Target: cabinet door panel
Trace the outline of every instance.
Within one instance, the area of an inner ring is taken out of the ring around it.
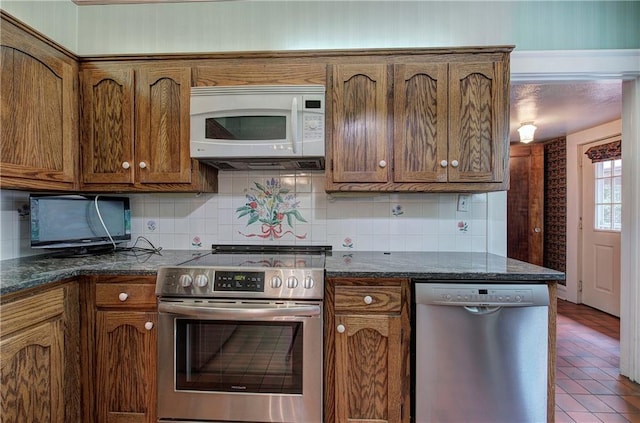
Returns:
[[[386,182],[389,178],[390,163],[388,140],[388,81],[386,65],[339,65],[335,67],[333,78],[333,158],[333,182]]]
[[[450,125],[449,166],[449,182],[500,182],[503,176],[502,149],[503,142],[499,114],[503,112],[500,75],[503,73],[499,70],[500,63],[489,62],[483,63],[450,64],[450,119],[457,124]]]
[[[83,168],[83,183],[133,183],[135,166],[133,152],[134,147],[133,118],[134,74],[132,69],[124,70],[84,70],[83,75],[83,135],[82,146]]]
[[[155,328],[158,314],[150,312],[132,312],[98,311],[96,318],[96,344],[97,358],[96,379],[100,384],[97,397],[97,407],[98,421],[110,423],[119,422],[139,422],[148,423],[155,422],[155,409],[152,405],[156,400],[156,352],[157,332]],[[152,322],[151,330],[144,327],[147,322]]]
[[[447,182],[447,167],[440,165],[441,161],[447,159],[447,63],[431,64],[395,65],[394,70],[394,176],[394,182]]]
[[[402,387],[401,366],[401,316],[347,315],[336,315],[335,325],[343,325],[346,331],[337,334],[335,339],[336,353],[336,412],[337,422],[357,422],[361,421],[394,422],[401,422]]]
[[[76,88],[77,68],[73,60],[33,37],[3,19],[2,28],[0,71],[0,169],[1,175],[0,188],[30,188],[69,189],[75,187],[75,167],[77,156],[76,127],[77,109],[77,93]]]
[[[2,421],[6,423],[39,422],[63,422],[65,418],[64,397],[64,340],[62,320],[45,322],[4,339],[0,343],[1,382],[0,387],[0,408],[2,412]]]
[[[189,127],[190,117],[189,112],[191,77],[190,68],[162,68],[160,69],[141,69],[139,73],[137,103],[136,170],[138,174],[138,180],[143,183],[191,183],[190,132]],[[145,168],[139,167],[141,162],[145,163]]]

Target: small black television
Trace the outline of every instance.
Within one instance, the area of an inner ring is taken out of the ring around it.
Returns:
[[[71,254],[89,254],[113,250],[119,244],[131,240],[131,225],[130,202],[128,197],[95,195],[69,194],[30,194],[30,243],[32,248],[62,249]]]

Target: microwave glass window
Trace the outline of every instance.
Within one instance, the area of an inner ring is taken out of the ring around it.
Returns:
[[[303,334],[303,324],[299,322],[247,322],[176,319],[176,390],[185,390],[259,393],[302,394]]]
[[[287,121],[286,116],[233,116],[229,117],[225,117],[207,118],[205,125],[205,137],[208,139],[249,140],[282,140],[286,139],[286,129]]]

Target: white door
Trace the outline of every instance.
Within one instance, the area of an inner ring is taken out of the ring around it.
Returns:
[[[582,303],[616,316],[620,316],[620,241],[621,219],[621,160],[610,160],[593,163],[586,155],[581,154],[582,162],[582,246],[581,263]],[[583,146],[582,154],[595,145],[611,143],[613,140],[593,143]]]

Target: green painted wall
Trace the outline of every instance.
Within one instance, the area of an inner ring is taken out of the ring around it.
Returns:
[[[345,1],[308,0],[304,1],[247,1],[243,0],[211,2],[169,3],[150,5],[131,4],[102,6],[77,6],[69,0],[38,1],[20,0],[0,0],[2,8],[81,55],[143,53],[273,50],[465,46],[474,45],[516,45],[516,50],[640,49],[640,1]]]

